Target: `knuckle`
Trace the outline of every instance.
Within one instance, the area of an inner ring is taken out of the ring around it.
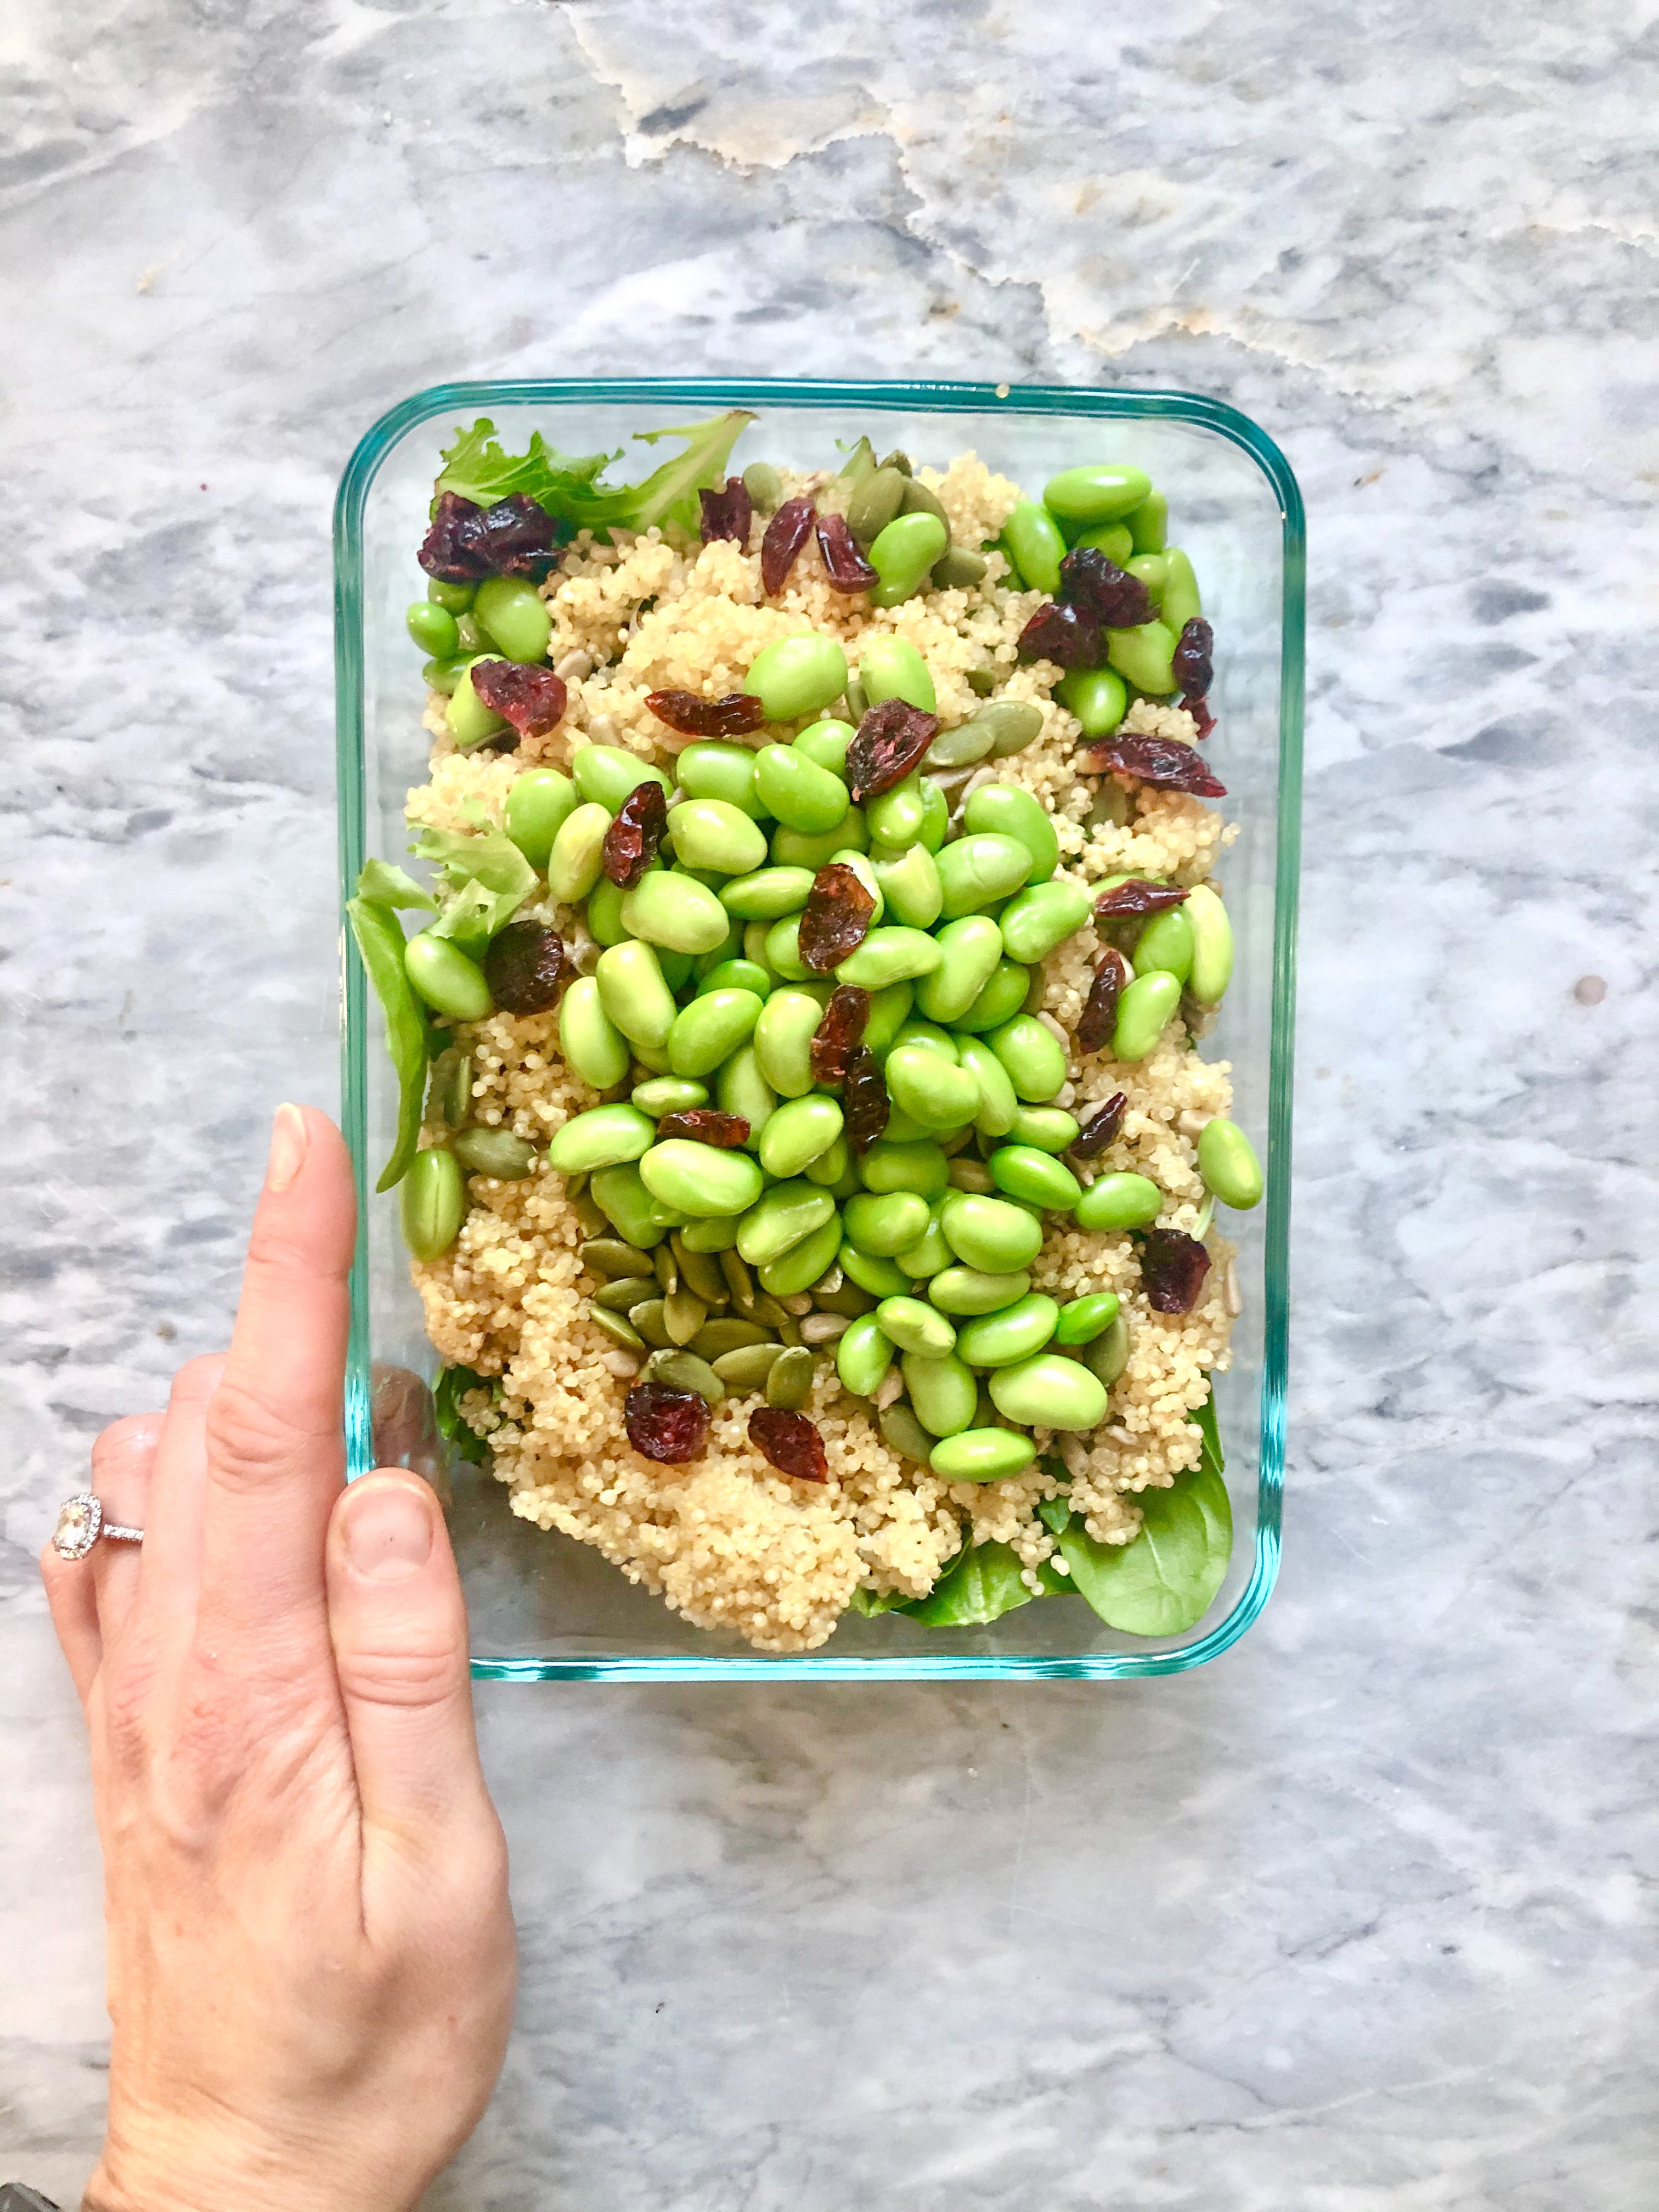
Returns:
[[[395,1647],[371,1646],[342,1650],[336,1656],[341,1690],[349,1700],[374,1705],[414,1710],[429,1709],[447,1702],[457,1693],[462,1679],[461,1662],[453,1644],[428,1638],[404,1642]]]
[[[207,1404],[215,1395],[224,1369],[226,1355],[222,1353],[199,1355],[185,1363],[175,1373],[170,1392],[170,1402],[175,1406],[191,1407]]]
[[[206,1436],[210,1461],[216,1474],[234,1486],[244,1482],[255,1486],[289,1464],[298,1440],[290,1417],[248,1383],[222,1381],[209,1402],[206,1417]]]
[[[157,1443],[162,1416],[154,1412],[125,1416],[107,1425],[95,1438],[91,1449],[91,1462],[95,1475],[112,1466],[153,1455]]]

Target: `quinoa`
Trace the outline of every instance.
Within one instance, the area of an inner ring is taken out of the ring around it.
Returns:
[[[471,1178],[471,1210],[451,1249],[412,1268],[432,1342],[443,1359],[495,1382],[461,1401],[520,1517],[586,1543],[699,1627],[733,1632],[763,1652],[805,1652],[823,1644],[856,1590],[922,1596],[964,1543],[1008,1542],[1031,1586],[1057,1547],[1036,1509],[1059,1487],[1042,1462],[1001,1483],[951,1485],[894,1452],[822,1358],[807,1410],[823,1435],[830,1479],[820,1486],[787,1481],[746,1439],[752,1394],[714,1405],[702,1454],[685,1465],[659,1465],[631,1449],[622,1414],[635,1361],[587,1319],[578,1246],[588,1234],[562,1177],[543,1165],[521,1182]],[[999,694],[1041,708],[1042,734],[995,772],[1032,792],[1054,815],[1064,873],[1085,884],[1124,872],[1203,883],[1237,830],[1197,799],[1114,779],[1125,820],[1104,819],[1073,766],[1080,726],[1051,693],[1060,670],[1017,660],[1017,639],[1044,595],[1006,587],[1007,563],[993,550],[982,585],[929,592],[884,611],[830,588],[811,547],[776,599],[763,594],[757,557],[728,540],[684,545],[654,530],[606,544],[580,536],[542,592],[554,623],[548,660],[568,670],[569,703],[559,727],[505,754],[458,752],[445,730],[445,698],[430,693],[424,723],[434,737],[429,779],[408,794],[409,821],[455,831],[501,820],[508,787],[529,765],[565,767],[585,744],[619,745],[666,767],[681,744],[645,704],[650,691],[735,692],[763,646],[808,629],[835,634],[853,656],[872,633],[905,638],[926,659],[947,726],[981,703],[969,673],[993,671]],[[1199,1463],[1200,1433],[1188,1419],[1229,1358],[1224,1287],[1233,1247],[1212,1232],[1205,1293],[1188,1314],[1162,1316],[1147,1304],[1131,1238],[1067,1227],[1050,1233],[1032,1268],[1033,1286],[1063,1300],[1097,1289],[1119,1293],[1133,1352],[1093,1436],[1037,1440],[1066,1464],[1073,1508],[1097,1542],[1126,1544],[1141,1526],[1135,1498]],[[1228,1063],[1200,1061],[1179,1020],[1140,1063],[1078,1054],[1074,1036],[1100,944],[1085,927],[1047,960],[1042,1006],[1071,1036],[1069,1109],[1081,1120],[1115,1091],[1128,1099],[1117,1138],[1081,1175],[1133,1169],[1167,1194],[1161,1225],[1192,1231],[1204,1199],[1194,1139],[1204,1121],[1231,1106]],[[541,1145],[599,1097],[560,1058],[556,1014],[500,1014],[457,1030],[441,1079],[460,1050],[472,1054],[473,1120]],[[1021,493],[969,454],[918,476],[942,501],[961,544],[994,539]],[[1194,724],[1182,708],[1137,701],[1125,728],[1191,741]],[[529,909],[568,933],[578,918],[546,901]]]

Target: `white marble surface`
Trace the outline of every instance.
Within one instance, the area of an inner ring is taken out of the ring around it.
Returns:
[[[1199,1676],[1128,1686],[486,1690],[479,1711],[510,1837],[526,1963],[519,2028],[498,2100],[434,2207],[619,2212],[1632,2212],[1659,2197],[1653,2091],[1655,1047],[1647,1004],[1654,828],[1654,27],[1640,8],[1220,6],[773,0],[292,0],[283,6],[17,0],[1,30],[9,566],[5,651],[6,1410],[0,1468],[0,2166],[72,2201],[98,2140],[103,2044],[97,1869],[80,1736],[31,1559],[98,1425],[157,1398],[176,1359],[222,1339],[271,1103],[334,1091],[329,499],[353,440],[391,398],[447,375],[677,368],[1182,383],[1233,398],[1281,440],[1310,497],[1313,580],[1289,1547],[1279,1595],[1244,1646]]]

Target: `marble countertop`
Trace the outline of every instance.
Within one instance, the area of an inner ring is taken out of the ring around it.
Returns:
[[[329,0],[205,12],[173,0],[20,1],[5,32],[3,413],[16,531],[5,653],[6,1405],[0,1484],[0,2167],[73,2202],[99,2139],[104,2044],[97,1860],[80,1730],[32,1559],[99,1426],[157,1398],[178,1359],[222,1340],[273,1101],[334,1098],[329,503],[344,456],[389,400],[447,376],[672,369],[1177,384],[1231,398],[1280,441],[1309,496],[1312,581],[1290,1492],[1281,1588],[1242,1647],[1194,1676],[1122,1686],[483,1689],[485,1752],[509,1833],[525,1957],[519,2026],[497,2100],[433,2207],[1086,2212],[1624,2212],[1656,2198],[1653,1988],[1655,1195],[1649,971],[1656,814],[1653,44],[1621,6],[1452,11],[1415,0],[1370,19],[1294,0],[1106,16],[1088,0],[740,6],[733,0]]]

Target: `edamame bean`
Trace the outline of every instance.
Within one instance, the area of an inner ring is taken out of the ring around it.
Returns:
[[[416,1259],[429,1261],[437,1258],[453,1245],[467,1211],[465,1185],[459,1164],[451,1152],[441,1147],[418,1151],[404,1177],[400,1194],[401,1224],[405,1243]]]
[[[837,640],[824,634],[811,632],[779,638],[763,648],[750,667],[744,689],[760,699],[768,721],[789,721],[823,712],[842,694],[848,673],[845,653]]]
[[[1188,556],[1178,548],[1168,548],[1164,554],[1165,578],[1161,604],[1161,614],[1164,623],[1176,639],[1187,622],[1201,617],[1202,606],[1195,574]]]
[[[1030,987],[1030,971],[1011,960],[1003,959],[966,1012],[953,1025],[957,1030],[980,1035],[1000,1027],[1021,1011]]]
[[[929,1285],[929,1299],[942,1310],[956,1316],[979,1316],[1002,1310],[1023,1298],[1030,1289],[1030,1275],[1024,1270],[990,1273],[957,1264],[934,1276]]]
[[[853,805],[833,830],[812,836],[781,825],[771,838],[770,856],[775,865],[804,867],[813,873],[842,850],[867,851],[869,840],[863,809]]]
[[[561,1174],[574,1175],[639,1159],[655,1140],[653,1121],[630,1104],[617,1103],[599,1107],[575,1115],[556,1132],[547,1148],[548,1164]]]
[[[513,662],[538,664],[545,659],[552,627],[551,613],[534,586],[526,579],[492,574],[479,582],[471,610],[492,641]]]
[[[950,540],[947,525],[924,509],[900,514],[886,525],[867,549],[867,558],[881,580],[869,592],[869,605],[888,608],[902,603],[921,587],[935,562],[945,552]]]
[[[957,1065],[959,1054],[957,1042],[947,1030],[927,1018],[913,1016],[905,1022],[892,1041],[894,1048],[915,1045],[933,1052],[952,1066]]]
[[[663,1210],[643,1183],[636,1164],[625,1164],[596,1171],[592,1176],[587,1189],[604,1214],[626,1242],[645,1251],[660,1243],[670,1224],[661,1218]]]
[[[895,982],[928,974],[939,965],[942,955],[937,940],[921,930],[896,926],[872,929],[860,945],[835,971],[838,982],[854,984],[873,992]]]
[[[893,1347],[873,1313],[854,1319],[836,1342],[836,1357],[837,1372],[842,1385],[856,1397],[872,1398],[887,1375],[891,1364]]]
[[[593,970],[605,1011],[617,1029],[636,1046],[663,1053],[678,1010],[653,946],[632,940],[601,951]]]
[[[1178,978],[1164,970],[1155,970],[1146,975],[1138,975],[1124,989],[1120,1000],[1111,1050],[1114,1057],[1121,1061],[1138,1061],[1153,1051],[1180,1003],[1182,985]]]
[[[1076,1176],[1059,1158],[1036,1147],[1013,1144],[1000,1146],[992,1155],[988,1164],[992,1178],[998,1189],[1008,1195],[1025,1200],[1048,1209],[1070,1211],[1082,1197],[1082,1187]]]
[[[915,1243],[905,1247],[896,1257],[896,1264],[914,1280],[933,1278],[953,1264],[954,1256],[944,1238],[941,1224],[943,1200],[938,1200],[930,1207],[927,1228]]]
[[[843,1112],[839,1103],[826,1096],[809,1095],[793,1099],[771,1115],[758,1148],[762,1166],[769,1175],[782,1179],[797,1176],[831,1150],[842,1133]]]
[[[816,722],[800,732],[793,740],[793,750],[805,755],[807,758],[845,781],[845,765],[848,749],[856,732],[854,725],[841,720],[829,719]]]
[[[459,750],[470,750],[507,727],[505,719],[487,707],[478,697],[471,680],[471,664],[470,660],[451,695],[446,715],[447,728]],[[501,656],[475,655],[477,659]]]
[[[586,902],[585,919],[590,933],[602,948],[623,943],[630,933],[623,919],[623,906],[625,895],[620,887],[602,876]]]
[[[1199,1136],[1197,1146],[1198,1165],[1206,1186],[1224,1203],[1237,1210],[1248,1210],[1258,1205],[1263,1194],[1263,1175],[1254,1149],[1243,1129],[1231,1121],[1217,1116],[1207,1122]]]
[[[907,478],[896,469],[883,466],[860,479],[849,494],[845,511],[848,526],[856,543],[866,548],[901,510]]]
[[[760,1267],[779,1259],[833,1218],[836,1209],[830,1193],[802,1179],[778,1183],[763,1193],[739,1222],[737,1247],[740,1257],[751,1267]]]
[[[1008,1274],[1027,1267],[1040,1249],[1042,1238],[1042,1223],[1020,1207],[1006,1200],[976,1194],[956,1193],[946,1201],[941,1224],[946,1242],[960,1261],[980,1273]]]
[[[776,468],[768,461],[754,461],[742,471],[742,481],[755,509],[763,514],[773,513],[781,501],[783,487],[781,478]]]
[[[930,1468],[943,1480],[986,1483],[1006,1480],[1024,1471],[1036,1456],[1036,1445],[1030,1437],[1001,1426],[966,1430],[937,1442],[929,1455]]]
[[[427,585],[427,597],[429,601],[455,615],[459,615],[471,606],[477,586],[472,583],[455,584],[432,578]]]
[[[937,712],[937,697],[933,678],[921,653],[908,641],[888,634],[867,638],[860,658],[859,672],[870,706],[873,707],[895,697],[930,715]]]
[[[743,1152],[725,1150],[687,1139],[672,1139],[653,1145],[641,1157],[639,1172],[647,1191],[667,1206],[692,1218],[746,1213],[760,1196],[763,1181],[759,1166]]]
[[[750,1039],[766,1000],[761,994],[747,989],[728,989],[698,994],[676,1015],[665,1044],[671,1069],[675,1076],[694,1079],[711,1073]]]
[[[1117,1295],[1110,1292],[1089,1293],[1073,1300],[1060,1308],[1054,1331],[1055,1343],[1072,1346],[1088,1344],[1103,1334],[1118,1316],[1121,1303]]]
[[[863,1253],[845,1239],[840,1245],[837,1260],[848,1280],[875,1297],[907,1292],[911,1286],[908,1279],[892,1260]]]
[[[1120,1313],[1102,1334],[1082,1348],[1083,1362],[1102,1383],[1109,1389],[1126,1371],[1132,1352],[1132,1342],[1126,1318]]]
[[[1221,1002],[1232,976],[1235,945],[1231,922],[1220,896],[1209,886],[1203,884],[1192,889],[1183,907],[1193,936],[1194,951],[1188,981],[1192,996],[1200,1006],[1212,1007]]]
[[[428,687],[447,696],[452,696],[465,672],[466,662],[461,659],[432,659],[422,663],[421,674]]]
[[[1169,563],[1166,555],[1133,555],[1126,564],[1127,571],[1144,584],[1156,607],[1161,608],[1169,577]]]
[[[1123,520],[1145,501],[1151,490],[1150,481],[1143,471],[1125,465],[1104,464],[1073,466],[1050,478],[1043,489],[1043,504],[1060,522],[1088,526]]]
[[[1006,1418],[1033,1427],[1040,1424],[1054,1431],[1077,1431],[1093,1430],[1103,1418],[1107,1402],[1107,1388],[1084,1364],[1052,1352],[993,1371],[989,1387],[993,1403]]]
[[[1054,875],[1059,859],[1059,842],[1048,812],[1031,793],[1014,785],[994,783],[982,786],[969,796],[963,811],[966,833],[995,833],[1008,836],[1024,845],[1030,857],[1025,880],[1028,884],[1042,884]]]
[[[949,805],[937,781],[923,776],[924,819],[920,842],[931,854],[936,855],[945,840],[949,827]]]
[[[1012,1365],[1040,1352],[1054,1334],[1060,1310],[1053,1297],[1034,1292],[994,1313],[969,1322],[958,1333],[957,1348],[959,1357],[970,1366],[989,1369]]]
[[[909,1352],[902,1357],[902,1370],[912,1408],[923,1428],[935,1437],[949,1437],[972,1426],[979,1404],[977,1386],[971,1370],[951,1352],[939,1357]]]
[[[696,996],[707,996],[719,991],[736,989],[752,993],[763,1000],[770,994],[774,979],[764,966],[740,957],[724,960],[698,980]]]
[[[810,1043],[823,1016],[817,998],[793,988],[775,991],[768,1000],[754,1029],[753,1048],[761,1073],[775,1092],[786,1098],[801,1097],[814,1089],[817,1079],[811,1063]]]
[[[755,820],[735,805],[721,799],[690,799],[669,809],[666,824],[681,867],[713,871],[732,876],[746,875],[762,866],[767,856],[767,839]]]
[[[915,772],[868,803],[866,817],[870,836],[878,846],[896,853],[919,843],[926,817],[926,797],[921,778]]]
[[[1109,629],[1106,634],[1109,664],[1140,691],[1155,696],[1166,696],[1174,690],[1172,657],[1178,633],[1171,631],[1163,621],[1156,619],[1138,626]]]
[[[882,891],[887,912],[902,926],[926,930],[938,919],[943,901],[943,891],[933,857],[918,840],[895,858],[878,857],[873,863],[877,882]]]
[[[1168,505],[1167,497],[1153,489],[1126,519],[1136,554],[1157,554],[1164,550]]]
[[[846,1185],[848,1195],[857,1194],[861,1188],[853,1170],[851,1149],[844,1137],[838,1135],[821,1154],[805,1163],[803,1170],[808,1179],[831,1189],[839,1197],[842,1194],[841,1186]]]
[[[848,787],[842,779],[789,745],[769,744],[756,755],[756,787],[757,798],[784,827],[808,835],[820,835],[832,829],[847,813],[849,804]]]
[[[1039,962],[1088,921],[1091,909],[1091,894],[1079,884],[1065,879],[1042,883],[1017,895],[1002,911],[998,921],[1005,949],[1012,958],[1029,965]]]
[[[1079,1124],[1074,1116],[1060,1109],[1036,1106],[1022,1106],[1016,1115],[1008,1133],[1013,1143],[1031,1146],[1049,1153],[1062,1153],[1075,1142],[1079,1133]]]
[[[881,1059],[891,1045],[909,1015],[913,1001],[913,987],[908,980],[901,980],[871,993],[868,1015],[862,1042],[876,1059]]]
[[[950,922],[939,931],[936,940],[942,954],[938,967],[921,979],[916,989],[916,1004],[922,1014],[938,1023],[953,1022],[968,1012],[996,969],[1003,955],[1003,937],[998,923],[981,915],[970,915]]]
[[[641,1112],[655,1120],[673,1113],[689,1110],[708,1104],[708,1092],[702,1083],[672,1076],[654,1077],[635,1086],[630,1095],[632,1103]]]
[[[1018,580],[1029,588],[1055,597],[1060,589],[1060,564],[1066,551],[1066,540],[1055,520],[1044,504],[1024,500],[1013,508],[1003,527],[1002,543],[1017,572]]]
[[[843,1236],[860,1251],[875,1257],[891,1258],[916,1243],[927,1231],[930,1216],[927,1200],[911,1190],[901,1189],[881,1194],[862,1194],[848,1199],[842,1210]]]
[[[686,746],[678,755],[675,763],[678,783],[689,798],[719,801],[734,806],[752,818],[766,813],[755,792],[754,769],[755,754],[750,748],[718,741],[697,741]]]
[[[1144,1176],[1127,1171],[1112,1171],[1100,1176],[1085,1189],[1075,1205],[1074,1216],[1080,1227],[1091,1232],[1124,1231],[1152,1225],[1163,1206],[1163,1194],[1158,1185]]]
[[[612,818],[609,809],[596,801],[576,805],[556,830],[545,868],[550,896],[559,902],[572,906],[587,899],[599,882],[603,871],[603,845]]]
[[[975,1127],[982,1133],[992,1136],[1004,1135],[1012,1128],[1018,1109],[1017,1097],[1006,1070],[990,1047],[974,1036],[962,1038],[959,1048],[960,1066],[973,1077],[979,1091],[979,1106],[975,1116]]]
[[[1122,678],[1114,669],[1069,670],[1054,687],[1054,696],[1077,719],[1085,738],[1098,739],[1118,730],[1127,708],[1127,690]]]
[[[867,854],[851,848],[844,848],[832,855],[832,863],[848,866],[875,900],[875,908],[871,919],[872,927],[883,921],[884,910],[884,896],[872,864]]]
[[[667,794],[672,788],[666,775],[625,748],[589,743],[574,752],[570,769],[583,801],[600,804],[613,817],[641,781],[655,781]]]
[[[858,1164],[866,1189],[877,1193],[911,1191],[930,1200],[942,1196],[949,1188],[949,1161],[939,1146],[925,1141],[905,1143],[879,1140],[870,1147]]]
[[[719,898],[728,912],[744,920],[762,919],[770,921],[803,910],[813,884],[813,871],[803,866],[766,866],[723,886]]]
[[[836,1261],[841,1242],[840,1223],[834,1217],[779,1259],[763,1265],[758,1272],[761,1288],[775,1297],[785,1298],[796,1295],[817,1281]]]
[[[800,958],[799,946],[800,915],[789,915],[770,926],[765,939],[765,963],[778,977],[793,983],[805,983],[813,977],[813,973]]]
[[[902,1351],[936,1358],[950,1354],[956,1344],[956,1331],[945,1316],[926,1302],[902,1294],[884,1299],[877,1306],[875,1317],[885,1336]]]
[[[577,805],[577,793],[571,781],[553,769],[538,769],[519,777],[508,790],[503,811],[506,835],[538,872],[545,872],[556,832]]]
[[[1170,974],[1184,983],[1190,973],[1194,947],[1192,927],[1182,908],[1176,907],[1149,917],[1136,942],[1133,965],[1138,976],[1159,969]]]
[[[584,1082],[599,1090],[610,1089],[627,1075],[630,1057],[628,1042],[606,1015],[597,981],[592,976],[579,976],[569,983],[561,1003],[559,1016],[560,1049],[565,1060]]]
[[[1075,540],[1078,546],[1099,550],[1117,565],[1124,567],[1134,551],[1133,534],[1127,521],[1101,524],[1081,532]]]
[[[477,659],[501,659],[505,657],[495,649],[473,613],[469,611],[457,617],[458,642],[461,653],[468,662]]]
[[[446,1124],[452,1129],[461,1128],[471,1111],[474,1065],[472,1054],[459,1054],[443,1086],[441,1109]]]
[[[459,650],[459,635],[454,614],[427,599],[412,603],[406,611],[406,626],[412,641],[426,654],[443,660],[454,657]]]
[[[716,1079],[716,1099],[720,1110],[743,1118],[749,1123],[748,1149],[757,1149],[760,1136],[777,1103],[776,1095],[763,1074],[751,1042],[733,1054],[721,1067]]]
[[[404,967],[410,986],[428,1006],[455,1021],[477,1021],[492,1012],[495,1001],[481,969],[449,940],[421,930],[409,939],[404,950]]]
[[[895,1104],[924,1129],[939,1132],[953,1131],[969,1122],[979,1108],[979,1087],[971,1074],[924,1048],[896,1045],[886,1059],[884,1073],[889,1092]]]
[[[704,885],[683,872],[651,868],[623,896],[621,904],[622,925],[636,938],[678,953],[697,956],[725,944],[730,919],[719,897]]]
[[[1034,1016],[1021,1013],[990,1034],[989,1042],[1007,1072],[1018,1097],[1027,1103],[1043,1103],[1051,1099],[1066,1080],[1066,1052],[1051,1031]]]
[[[1024,884],[1032,863],[1029,848],[1018,840],[1003,834],[968,834],[942,848],[936,860],[944,896],[941,911],[945,921],[956,920],[1012,895]]]

